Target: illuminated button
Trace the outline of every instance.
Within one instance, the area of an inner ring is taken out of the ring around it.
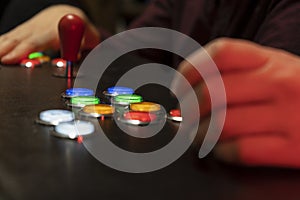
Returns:
[[[105,94],[112,96],[115,96],[123,94],[133,94],[134,92],[135,91],[131,88],[125,87],[115,86],[117,87],[112,87],[108,88]]]
[[[74,97],[70,99],[71,106],[76,106],[76,105],[80,107],[83,106],[81,107],[88,105],[93,105],[98,104],[100,103],[100,99],[96,97],[90,96],[77,96],[79,97]]]
[[[45,55],[41,52],[32,52],[34,53],[30,53],[28,56],[29,59],[33,59],[38,58],[43,56]]]
[[[92,96],[94,95],[94,91],[90,89],[84,88],[69,88],[71,89],[67,89],[65,92],[66,97],[67,97],[71,98],[69,97],[85,96]]]
[[[76,139],[79,135],[80,136],[88,135],[93,133],[95,129],[94,125],[90,122],[86,121],[77,120],[75,121],[69,122],[65,122],[61,123],[56,126],[55,127],[55,131],[51,133],[53,133],[56,136],[64,138]]]
[[[53,110],[49,110],[43,111],[39,114],[39,120],[36,122],[46,125],[56,125],[62,122],[66,122],[74,120],[74,113],[70,111],[66,110],[54,109]]]
[[[150,102],[142,102],[140,103],[135,103],[130,105],[131,110],[133,111],[150,112],[156,112],[161,110],[161,106],[158,104]]]
[[[114,103],[124,105],[122,104],[127,105],[133,103],[138,103],[142,102],[142,97],[138,95],[133,95],[126,94],[122,95],[116,95],[118,96],[114,97],[114,101],[113,101]]]
[[[113,114],[114,110],[115,109],[111,106],[106,104],[98,104],[94,105],[88,105],[84,107],[80,113],[81,115],[93,117],[110,116]]]
[[[29,68],[35,67],[41,65],[40,61],[33,59],[25,59],[21,61],[20,65],[24,67]]]
[[[123,118],[122,121],[129,124],[136,125],[141,125],[148,124],[156,120],[157,118],[157,116],[155,114],[146,112],[132,111],[130,111],[123,114]]]
[[[57,59],[53,59],[51,62],[52,66],[58,67],[59,68],[67,66],[66,65],[66,60],[65,60],[61,58],[55,58]]]
[[[178,109],[174,109],[170,111],[169,114],[168,118],[171,120],[178,122],[181,122],[182,120],[181,111]]]
[[[48,56],[42,56],[35,59],[42,63],[45,63],[50,61],[50,57]]]

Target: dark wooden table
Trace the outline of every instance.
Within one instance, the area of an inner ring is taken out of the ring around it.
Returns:
[[[50,127],[38,125],[34,121],[41,110],[59,108],[65,108],[60,95],[69,85],[65,79],[53,77],[51,66],[45,66],[33,69],[29,69],[13,66],[1,66],[0,73],[0,199],[40,199],[103,199],[107,200],[116,199],[194,199],[217,200],[224,199],[263,200],[270,199],[274,200],[281,199],[300,199],[300,171],[264,168],[248,168],[225,165],[217,161],[211,156],[201,160],[197,158],[197,150],[194,145],[179,159],[168,167],[151,173],[139,174],[133,174],[117,171],[104,165],[91,156],[82,144],[75,141],[56,138],[49,134]],[[113,121],[109,120],[105,122],[105,131],[114,134],[118,132]],[[123,144],[126,140],[121,138],[117,141]],[[168,130],[172,130],[172,124],[169,124]]]

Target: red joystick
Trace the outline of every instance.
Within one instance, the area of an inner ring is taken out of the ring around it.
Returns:
[[[81,43],[85,27],[85,23],[84,22],[81,18],[76,15],[72,14],[68,14],[64,16],[63,16],[60,21],[58,27],[60,40],[61,54],[62,58],[68,61],[74,62],[77,61],[77,58]]]

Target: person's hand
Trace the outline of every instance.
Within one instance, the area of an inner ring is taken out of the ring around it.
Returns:
[[[96,46],[99,42],[99,34],[95,27],[91,24],[85,14],[79,9],[75,7],[67,5],[55,5],[43,10],[30,19],[9,32],[0,36],[0,59],[3,64],[14,64],[18,63],[21,59],[25,57],[30,53],[35,51],[52,50],[56,51],[59,50],[60,44],[59,45],[58,26],[59,20],[65,15],[70,13],[75,14],[82,18],[86,23],[86,28],[82,45],[81,49],[91,49]]]
[[[290,167],[300,168],[300,130],[299,126],[300,122],[300,58],[285,51],[261,46],[247,41],[222,38],[210,43],[204,47],[217,66],[221,73],[226,92],[227,106],[225,122],[221,136],[214,150],[216,156],[224,161],[252,166],[267,166]],[[210,108],[209,103],[209,94],[206,87],[203,87],[203,81],[199,75],[188,76],[194,73],[195,69],[188,62],[184,62],[179,66],[179,71],[192,83],[195,88],[202,88],[201,93],[205,96],[200,98],[205,102],[201,103],[200,110],[206,110]],[[215,78],[213,74],[210,78],[209,84],[213,84]],[[199,55],[199,60],[203,59],[203,55]]]

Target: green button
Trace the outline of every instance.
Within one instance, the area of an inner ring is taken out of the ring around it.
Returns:
[[[43,56],[43,53],[41,52],[32,52],[34,53],[30,53],[28,56],[29,59],[35,59]]]
[[[132,95],[126,94],[128,95],[124,94],[126,95],[118,95],[114,98],[115,102],[122,103],[137,103],[142,102],[142,97],[138,95]]]
[[[72,103],[70,104],[88,105],[92,105],[101,103],[100,102],[100,99],[96,97],[90,96],[78,96],[80,97],[75,97],[71,98],[70,102]]]

